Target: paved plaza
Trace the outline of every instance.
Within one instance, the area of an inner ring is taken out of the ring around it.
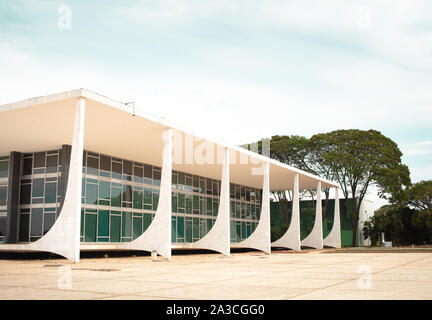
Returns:
[[[427,251],[398,252],[327,250],[321,251],[307,251],[299,253],[281,251],[266,255],[256,251],[235,253],[228,257],[218,254],[175,254],[170,262],[160,257],[154,263],[149,256],[108,257],[106,258],[82,258],[80,264],[74,264],[64,259],[29,260],[0,258],[0,299],[207,299],[366,299],[432,299],[432,253]]]

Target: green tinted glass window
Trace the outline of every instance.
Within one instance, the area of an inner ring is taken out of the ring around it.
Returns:
[[[85,242],[96,242],[96,229],[97,215],[95,214],[87,214],[86,212],[85,217]]]
[[[120,227],[121,221],[121,217],[119,216],[110,215],[110,242],[120,242],[120,233],[121,229]]]
[[[107,181],[100,180],[99,183],[99,198],[102,199],[109,200],[110,198],[110,183],[111,182]]]
[[[2,160],[4,161],[0,161],[0,178],[7,178],[8,176],[8,161],[6,161]]]
[[[111,190],[111,205],[117,207],[121,207],[121,188],[116,187],[112,187]]]
[[[133,217],[133,239],[135,239],[139,237],[142,233],[142,218],[140,217]]]
[[[143,191],[135,189],[134,188],[133,195],[133,208],[138,209],[142,209],[143,201]]]
[[[131,212],[122,212],[122,237],[131,237],[131,227],[132,220],[131,222],[132,216]]]
[[[189,214],[192,213],[192,198],[188,195],[185,200],[186,200],[186,210],[185,212]]]
[[[192,219],[190,218],[186,218],[185,224],[186,228],[186,237],[185,241],[188,242],[192,242]]]
[[[109,236],[109,211],[107,210],[99,210],[98,213],[98,236]]]
[[[159,196],[158,190],[154,190],[153,193],[153,205],[152,210],[156,211],[158,206]]]
[[[143,233],[146,230],[151,223],[152,219],[151,214],[146,214],[145,212],[143,215]]]
[[[33,179],[32,184],[32,197],[42,197],[44,194],[44,180],[43,178],[39,178],[37,179]]]
[[[97,204],[98,192],[98,186],[95,184],[86,183],[86,203],[89,204]]]
[[[184,217],[177,217],[177,241],[181,240],[179,241],[183,242],[184,240]]]
[[[56,203],[57,197],[57,183],[55,182],[53,183],[47,183],[45,186],[45,203]]]
[[[144,204],[151,205],[152,203],[152,189],[146,188],[144,188]]]
[[[172,222],[171,229],[171,240],[174,244],[176,241],[176,218],[174,215],[171,219],[171,224]]]

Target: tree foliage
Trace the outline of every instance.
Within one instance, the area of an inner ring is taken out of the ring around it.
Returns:
[[[370,220],[364,223],[363,234],[366,239],[369,238],[373,245],[380,245],[382,241],[382,233],[384,233],[386,240],[392,241],[393,245],[398,246],[416,244],[416,245],[429,244],[432,242],[432,229],[426,222],[427,216],[417,210],[404,205],[393,204],[389,205],[386,205],[377,210]]]
[[[432,214],[432,180],[428,180],[426,181],[421,181],[412,185],[407,192],[408,196],[407,203],[412,206],[418,210],[427,214]]]
[[[395,142],[374,130],[363,131],[363,130],[352,129],[350,130],[338,130],[327,133],[317,134],[308,139],[301,136],[273,136],[270,142],[270,156],[282,162],[329,180],[334,180],[338,181],[345,198],[357,198],[357,201],[351,201],[352,208],[346,211],[351,212],[351,222],[353,233],[352,245],[355,246],[356,242],[360,207],[369,187],[373,185],[377,186],[380,197],[388,199],[392,204],[407,196],[405,189],[411,184],[408,167],[401,162],[402,153]],[[329,189],[324,189],[326,200],[323,210],[323,219],[325,216],[329,195]],[[276,196],[278,200],[287,201],[289,197],[284,196],[282,192],[277,192]]]

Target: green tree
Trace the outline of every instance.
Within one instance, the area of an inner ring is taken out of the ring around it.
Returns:
[[[363,130],[352,129],[350,130],[338,130],[327,133],[314,135],[311,139],[318,140],[327,147],[322,155],[325,162],[330,168],[335,178],[339,183],[345,198],[347,199],[352,198],[358,200],[351,202],[351,210],[347,210],[350,214],[352,229],[352,246],[356,245],[358,221],[359,221],[359,209],[369,187],[373,185],[377,186],[380,197],[388,199],[391,201],[401,194],[404,186],[410,186],[409,168],[401,163],[401,158],[402,154],[396,143],[379,132],[374,130],[363,131]]]
[[[425,181],[421,181],[412,185],[407,191],[408,196],[407,203],[412,206],[418,210],[432,215],[432,180]],[[431,226],[428,227],[432,227],[432,224]]]
[[[431,243],[432,235],[432,229],[424,223],[424,217],[419,211],[404,205],[386,205],[377,210],[370,220],[364,223],[363,234],[366,239],[370,238],[373,245],[381,245],[382,233],[384,233],[386,240],[392,241],[394,245],[406,245]]]
[[[308,151],[309,141],[308,139],[302,136],[298,136],[294,135],[290,136],[280,136],[276,135],[271,138],[270,143],[270,157],[284,163],[300,169],[304,169],[303,161]],[[288,228],[289,222],[289,212],[292,207],[292,192],[288,190],[276,190],[272,192],[279,204],[281,213],[283,218],[284,224]],[[262,142],[258,141],[258,150],[262,153]]]
[[[321,140],[312,138],[308,140],[306,137],[293,135],[291,136],[280,136],[276,135],[271,138],[270,143],[270,156],[274,159],[310,173],[317,175],[329,180],[334,180],[335,177],[330,165],[323,155],[328,152],[328,145]],[[288,202],[292,200],[292,196],[290,192],[286,191],[277,191],[273,193],[280,204],[283,217],[288,216],[286,212],[289,209]],[[325,219],[329,197],[330,188],[324,188],[325,199],[322,214],[322,219]],[[316,190],[310,190],[307,192],[313,200],[316,194]],[[284,219],[286,224],[288,221]]]

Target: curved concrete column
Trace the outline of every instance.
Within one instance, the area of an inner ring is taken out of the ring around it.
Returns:
[[[295,173],[294,177],[293,198],[292,211],[290,225],[288,229],[282,237],[275,241],[270,244],[275,247],[280,247],[287,248],[299,251],[301,250],[300,231],[300,215],[299,192],[299,175]]]
[[[250,237],[236,244],[233,244],[233,247],[240,247],[257,249],[269,254],[271,253],[270,236],[270,202],[269,195],[270,191],[269,184],[269,163],[264,163],[263,184],[263,190],[261,212],[260,219],[258,225]]]
[[[311,232],[305,239],[301,241],[301,245],[318,249],[323,249],[323,243],[322,220],[322,213],[321,190],[321,183],[320,180],[317,184],[316,210],[314,226]]]
[[[171,259],[171,228],[172,206],[172,128],[164,130],[163,137],[164,146],[163,151],[163,161],[161,173],[161,182],[158,206],[154,217],[151,223],[145,232],[136,239],[130,242],[119,245],[118,248],[148,251],[155,251],[162,256]]]
[[[337,248],[341,248],[341,238],[340,217],[340,213],[339,192],[339,188],[335,188],[335,203],[333,225],[332,229],[325,239],[323,240],[323,244],[330,247]]]
[[[209,232],[201,239],[190,244],[189,247],[194,248],[200,248],[214,250],[228,256],[230,255],[230,193],[229,186],[230,188],[229,171],[229,150],[225,147],[223,161],[221,185],[220,200],[217,217],[215,223]]]
[[[64,203],[60,213],[54,224],[48,232],[41,239],[29,244],[13,244],[0,246],[0,250],[45,251],[58,254],[76,263],[80,261],[80,235],[82,171],[84,132],[85,106],[85,100],[82,96],[77,99],[73,134],[73,138],[70,165],[69,169],[67,186]]]

